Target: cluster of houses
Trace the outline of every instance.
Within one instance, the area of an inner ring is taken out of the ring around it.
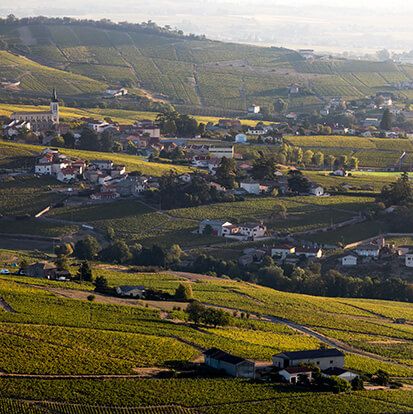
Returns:
[[[74,159],[60,153],[58,149],[45,148],[36,159],[34,170],[34,174],[39,175],[55,176],[58,181],[65,183],[73,183],[83,179],[90,187],[93,190],[89,197],[94,200],[112,200],[120,197],[137,196],[143,192],[151,188],[157,188],[158,184],[158,180],[136,174],[127,174],[125,166],[116,164],[110,159],[98,159],[87,162],[80,159]]]
[[[198,230],[198,234],[205,234],[214,236],[231,238],[239,240],[256,240],[263,239],[267,233],[267,229],[265,225],[261,223],[253,223],[233,224],[224,220],[214,220],[204,219],[199,223]]]
[[[55,263],[51,262],[43,261],[45,262],[38,262],[28,265],[24,270],[22,269],[18,272],[22,275],[25,275],[31,277],[48,279],[52,280],[65,281],[69,280],[71,276],[69,271],[60,269],[58,267]]]
[[[339,258],[339,262],[342,267],[352,267],[367,263],[381,259],[387,260],[392,259],[402,260],[404,264],[407,268],[413,268],[413,246],[406,245],[398,246],[386,242],[384,237],[377,237],[379,238],[374,238],[361,243],[357,244]]]
[[[262,377],[267,371],[275,372],[284,381],[291,384],[297,384],[305,381],[310,383],[313,379],[313,375],[317,367],[320,371],[322,376],[327,378],[335,376],[350,382],[359,375],[344,368],[345,357],[344,353],[337,349],[333,348],[322,348],[315,350],[308,350],[285,352],[280,353],[272,357],[272,366],[257,367],[254,361],[235,356],[231,354],[216,348],[212,348],[204,351],[204,364],[211,369],[222,372],[229,376],[253,379]]]

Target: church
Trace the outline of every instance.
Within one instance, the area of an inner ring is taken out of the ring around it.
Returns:
[[[34,132],[50,130],[55,128],[59,123],[59,104],[57,96],[56,89],[53,89],[50,106],[50,111],[46,112],[15,112],[9,117],[13,120],[29,122],[31,126],[31,128]]]

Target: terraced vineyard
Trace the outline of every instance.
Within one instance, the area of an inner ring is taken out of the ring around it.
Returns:
[[[16,375],[0,378],[1,397],[0,413],[67,414],[80,412],[93,414],[148,413],[160,414],[221,413],[256,413],[277,411],[281,413],[320,412],[331,406],[338,413],[389,413],[410,412],[413,407],[412,391],[405,389],[401,391],[366,391],[340,395],[325,393],[308,393],[283,386],[235,379],[201,378],[144,379],[135,377],[146,368],[168,368],[182,361],[191,361],[198,357],[202,349],[216,346],[241,356],[266,361],[275,353],[285,350],[319,348],[319,342],[314,336],[307,335],[283,322],[267,319],[272,316],[300,324],[354,349],[347,352],[346,365],[354,370],[371,374],[380,368],[397,377],[413,377],[413,367],[410,363],[413,313],[411,304],[373,300],[316,297],[281,292],[251,284],[221,279],[169,273],[151,274],[125,272],[126,268],[95,264],[95,274],[107,277],[111,286],[122,284],[141,284],[171,292],[184,280],[191,284],[195,297],[203,302],[269,316],[247,319],[231,318],[231,327],[194,329],[191,324],[165,317],[167,302],[149,302],[146,308],[143,301],[131,301],[129,305],[113,297],[111,304],[105,303],[100,295],[92,305],[86,299],[88,284],[66,285],[51,281],[4,275],[0,277],[0,295],[16,312],[0,311],[0,326],[2,353],[0,360],[0,372]],[[5,251],[0,253],[1,261],[10,256],[14,260],[21,256],[19,252]],[[406,324],[394,324],[392,318],[406,317]],[[376,357],[363,356],[358,352],[363,349],[373,353]],[[31,372],[40,376],[29,378],[15,376]],[[105,377],[86,378],[84,374],[109,375]],[[126,374],[121,379],[109,374]],[[165,310],[153,309],[154,304]]]
[[[281,48],[260,48],[252,46],[217,42],[143,31],[133,31],[122,28],[105,28],[90,24],[58,24],[44,19],[41,24],[25,24],[2,25],[0,38],[6,46],[8,63],[0,68],[5,77],[22,79],[21,89],[25,92],[46,94],[51,85],[60,79],[58,73],[68,75],[62,85],[62,94],[75,95],[104,89],[104,85],[126,83],[137,91],[141,89],[162,97],[183,108],[203,109],[219,114],[244,113],[250,104],[255,103],[264,106],[272,106],[276,98],[281,96],[287,100],[291,109],[300,108],[315,109],[321,106],[325,97],[340,96],[349,99],[372,95],[381,90],[392,90],[392,83],[411,80],[412,72],[408,67],[389,62],[369,62],[333,59],[329,61],[306,62],[297,52]],[[32,61],[17,69],[14,60],[23,58],[10,54],[11,51],[24,54],[28,58],[62,70],[51,73],[44,73],[48,67],[35,68]],[[288,86],[293,82],[303,86],[308,91],[298,96],[288,96]],[[89,86],[81,82],[90,79]]]

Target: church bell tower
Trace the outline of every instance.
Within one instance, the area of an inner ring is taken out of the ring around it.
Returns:
[[[59,124],[59,104],[57,96],[56,90],[54,87],[51,99],[50,108],[52,116],[53,123],[55,124]]]

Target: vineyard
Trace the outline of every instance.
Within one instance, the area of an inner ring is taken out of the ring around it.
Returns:
[[[372,95],[381,90],[392,90],[394,82],[410,81],[412,74],[407,67],[391,62],[373,62],[350,60],[306,61],[296,52],[281,48],[262,48],[246,45],[168,36],[141,32],[105,29],[89,24],[73,24],[57,25],[45,20],[42,24],[23,26],[6,26],[1,29],[0,40],[6,45],[7,63],[0,65],[0,71],[4,77],[22,79],[21,87],[24,92],[46,94],[49,87],[54,84],[61,86],[61,95],[77,95],[100,92],[108,85],[127,84],[138,92],[140,88],[155,94],[160,94],[173,104],[222,113],[226,111],[244,112],[252,102],[262,106],[271,106],[277,97],[284,97],[288,102],[290,108],[313,109],[320,108],[324,98],[339,96],[349,99]],[[288,85],[295,82],[306,88],[307,92],[300,96],[288,97]],[[25,58],[9,53],[16,51],[25,54]],[[43,66],[34,62],[39,61],[49,66]],[[406,94],[410,91],[400,91]]]

